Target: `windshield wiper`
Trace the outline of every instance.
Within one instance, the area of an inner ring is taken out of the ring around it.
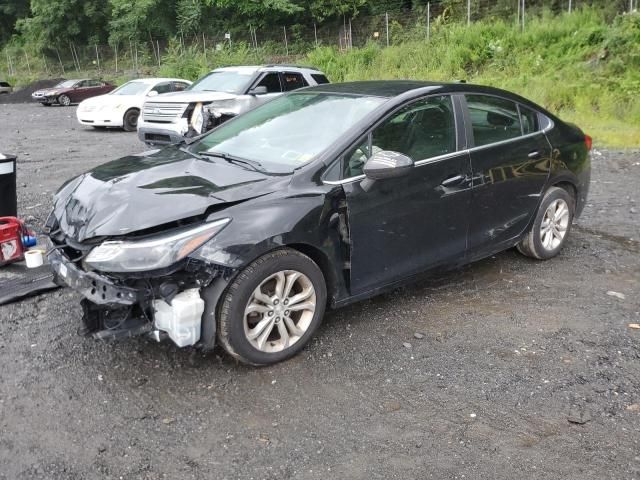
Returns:
[[[259,162],[252,160],[245,159],[233,156],[226,153],[202,151],[203,152],[198,152],[198,154],[205,157],[220,158],[230,163],[240,164],[248,166],[253,170],[262,173],[268,173],[262,166]]]

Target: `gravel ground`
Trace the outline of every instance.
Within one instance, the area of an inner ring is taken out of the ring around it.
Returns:
[[[296,358],[271,368],[250,368],[238,364],[218,350],[210,355],[141,339],[104,344],[75,335],[80,321],[79,296],[67,288],[0,308],[0,479],[114,479],[437,478],[512,478],[625,479],[640,478],[640,331],[627,325],[640,322],[640,151],[594,151],[591,200],[562,254],[552,261],[536,263],[510,250],[465,268],[328,314],[315,340]],[[0,104],[0,151],[19,154],[19,208],[22,215],[40,224],[50,209],[52,192],[67,178],[110,159],[144,150],[135,135],[117,131],[98,132],[77,125],[74,108]],[[624,294],[624,299],[606,294],[608,290]]]

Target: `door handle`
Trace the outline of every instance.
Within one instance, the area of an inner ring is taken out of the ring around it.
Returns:
[[[540,152],[536,150],[537,151],[533,151],[528,154],[528,157],[532,159],[537,159],[541,157],[541,156]]]
[[[462,175],[455,175],[457,176],[453,176],[446,179],[441,182],[441,186],[446,187],[453,187],[459,185],[464,181],[465,181],[466,177]]]

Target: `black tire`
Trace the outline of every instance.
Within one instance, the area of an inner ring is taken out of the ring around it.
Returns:
[[[273,364],[287,359],[298,353],[310,340],[321,323],[326,304],[326,283],[321,270],[309,257],[293,249],[285,248],[267,253],[250,264],[238,274],[222,296],[218,313],[218,340],[225,350],[231,355],[242,362],[256,366]],[[312,319],[305,331],[294,344],[289,346],[278,352],[264,352],[253,346],[245,333],[244,316],[246,307],[254,291],[265,279],[274,274],[284,270],[294,270],[304,274],[311,282],[315,291],[316,304]]]
[[[130,109],[125,112],[123,119],[123,129],[128,132],[136,131],[137,127],[138,119],[140,111],[137,109]]]
[[[545,193],[532,226],[530,230],[517,246],[518,251],[524,255],[539,260],[546,260],[555,257],[562,249],[570,233],[575,210],[575,199],[567,190],[557,187],[551,187]],[[555,201],[564,202],[568,208],[568,223],[564,235],[557,246],[550,246],[546,247],[543,243],[541,232],[543,222],[548,209]]]
[[[42,105],[46,107],[50,107],[51,105],[51,103],[47,103],[43,102]]]
[[[69,106],[71,105],[71,101],[70,97],[64,94],[63,94],[58,97],[58,103],[63,106]]]

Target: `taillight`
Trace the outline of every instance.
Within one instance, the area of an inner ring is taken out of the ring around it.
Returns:
[[[592,137],[588,135],[585,135],[585,144],[588,150],[590,151],[592,148]]]

